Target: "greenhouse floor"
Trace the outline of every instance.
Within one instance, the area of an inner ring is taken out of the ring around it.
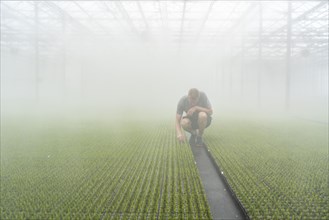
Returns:
[[[7,219],[162,219],[192,219],[196,220],[225,219],[329,219],[328,204],[329,198],[328,181],[328,125],[292,118],[234,118],[224,117],[218,118],[206,132],[203,137],[208,148],[198,148],[177,142],[172,122],[168,120],[156,121],[146,124],[139,121],[121,121],[119,128],[117,121],[89,118],[54,119],[42,118],[27,118],[23,117],[1,118],[1,156],[0,219]]]

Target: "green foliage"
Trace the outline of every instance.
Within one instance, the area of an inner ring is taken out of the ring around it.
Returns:
[[[7,219],[211,219],[209,208],[192,153],[188,145],[180,145],[176,143],[172,124],[165,123],[144,124],[140,123],[109,123],[84,120],[76,121],[49,121],[45,122],[35,121],[21,121],[4,120],[2,124],[1,137],[1,180],[0,219]],[[329,219],[329,213],[327,208],[329,199],[328,182],[328,125],[297,120],[279,121],[256,121],[224,119],[218,118],[207,131],[205,138],[208,146],[232,188],[252,219]]]
[[[120,124],[110,124],[83,120],[73,122],[69,121],[23,122],[6,120],[2,126],[1,149],[1,182],[0,219],[153,219],[164,217],[170,219],[190,219],[211,218],[210,212],[189,145],[180,145],[176,143],[174,131],[171,124],[158,124],[152,125],[128,123]]]
[[[325,219],[328,215],[329,188],[328,183],[328,125],[306,121],[289,119],[283,120],[236,120],[228,118],[228,119],[217,120],[218,124],[214,123],[207,133],[206,139],[208,146],[232,188],[252,219]]]

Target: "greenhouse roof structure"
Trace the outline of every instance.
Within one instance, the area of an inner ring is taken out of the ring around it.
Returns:
[[[55,52],[64,44],[76,38],[100,38],[114,43],[131,42],[158,43],[165,42],[178,47],[183,47],[187,45],[200,45],[207,48],[218,48],[222,45],[230,44],[230,55],[245,55],[249,57],[258,57],[260,52],[263,57],[285,57],[287,47],[291,48],[291,56],[304,56],[313,55],[326,59],[328,58],[328,1],[1,1],[1,49],[18,50],[33,50],[37,41],[41,55],[48,55]]]

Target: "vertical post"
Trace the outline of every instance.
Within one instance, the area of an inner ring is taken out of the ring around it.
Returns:
[[[88,39],[88,37],[84,36],[82,39],[84,47],[80,55],[81,61],[82,62],[81,64],[80,83],[80,91],[81,103],[85,105],[84,101],[86,100],[87,90],[87,74],[88,70],[87,69],[89,64],[87,55],[88,53],[89,45],[87,45]]]
[[[219,82],[219,76],[218,78],[219,74],[219,65],[220,67],[219,63],[219,59],[216,59],[215,62],[215,77],[214,90],[214,94],[218,95],[217,94],[220,92],[216,90],[218,89],[216,88],[218,88],[217,86]]]
[[[260,109],[261,105],[261,83],[262,65],[262,39],[263,23],[263,19],[262,4],[263,3],[259,2],[259,21],[258,40],[258,59],[257,78],[257,98],[258,106]]]
[[[81,73],[80,78],[81,76],[80,81],[80,93],[81,101],[85,100],[84,99],[85,93],[85,80],[86,64],[85,51],[83,51],[83,54],[81,56]]]
[[[62,30],[63,34],[62,49],[62,69],[61,67],[62,73],[62,97],[65,101],[67,93],[66,88],[66,17],[64,14],[62,17]]]
[[[287,22],[287,42],[286,47],[287,45],[286,52],[286,76],[285,101],[285,107],[286,111],[289,111],[290,105],[290,92],[291,64],[291,40],[292,22],[292,15],[291,17],[292,11],[292,2],[288,0]]]
[[[245,65],[245,44],[244,33],[242,34],[241,45],[241,52],[242,50],[241,54],[240,65],[241,70],[240,68],[241,75],[240,84],[241,82],[240,86],[241,92],[240,97],[241,95],[241,99],[243,99],[244,95],[244,81],[245,69],[244,71]]]
[[[184,22],[185,20],[186,4],[186,0],[184,0],[183,4],[183,8],[181,21],[180,30],[180,36],[179,43],[178,52],[179,56],[181,54],[181,50],[183,39]]]
[[[230,100],[234,100],[232,99],[233,93],[233,61],[234,63],[233,58],[231,55],[229,62],[230,62],[229,65],[229,83],[230,89],[229,87],[230,91]]]
[[[39,13],[38,10],[38,6],[39,2],[35,0],[34,5],[34,14],[35,28],[34,47],[34,61],[35,79],[35,100],[38,104],[39,100],[39,60],[39,24],[38,17]]]
[[[225,74],[227,71],[227,64],[225,56],[222,57],[221,66],[222,64],[221,71],[221,84],[220,86],[221,88],[220,91],[223,98],[225,96],[222,94],[225,94]]]
[[[233,51],[232,41],[230,44],[229,62],[229,80],[230,100],[234,100],[232,99],[233,87],[233,65],[234,59],[233,61],[233,57],[232,53],[233,55],[232,49]]]

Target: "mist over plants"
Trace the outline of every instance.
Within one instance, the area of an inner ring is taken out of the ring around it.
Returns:
[[[316,36],[302,31],[302,21],[307,21],[307,17],[302,17],[303,12],[312,15],[312,10],[324,16],[329,16],[324,11],[328,5],[322,2],[296,2],[291,6],[296,9],[292,14],[293,24],[289,26],[279,10],[288,10],[288,2],[211,2],[155,1],[142,2],[126,1],[120,2],[111,1],[107,2],[83,2],[79,4],[71,2],[34,2],[2,3],[2,21],[10,23],[16,15],[17,25],[12,27],[19,29],[25,15],[34,19],[28,30],[17,35],[2,25],[1,72],[1,101],[3,114],[14,112],[24,114],[29,110],[33,112],[59,112],[76,114],[85,111],[96,115],[100,112],[111,114],[132,114],[153,116],[173,114],[180,97],[187,94],[188,89],[194,87],[206,92],[214,107],[215,112],[219,114],[227,112],[261,112],[269,115],[283,112],[295,115],[327,121],[328,100],[328,47],[327,40],[328,36],[325,19],[319,18],[320,27],[307,26],[310,31],[316,30]],[[236,7],[236,16],[248,11],[242,20],[230,16],[229,11]],[[95,10],[91,20],[86,20],[87,14],[81,10],[89,7]],[[56,24],[49,23],[45,26],[46,18],[58,19]],[[282,31],[282,37],[277,41],[275,33]],[[61,20],[61,10],[66,11],[66,16]],[[122,10],[132,14],[127,19]],[[292,36],[288,36],[286,31],[290,26]],[[31,16],[37,7],[38,11]],[[271,26],[274,20],[279,21]],[[53,14],[46,12],[52,10]]]
[[[241,213],[252,219],[329,219],[328,155],[328,1],[122,1],[1,1],[1,112],[0,219],[211,219],[226,219],[227,212],[238,218]],[[178,101],[192,88],[197,88],[206,94],[212,106],[212,123],[205,130],[202,139],[198,132],[194,134],[202,143],[197,150],[187,141],[179,140],[191,135],[187,132],[178,135],[175,119]],[[215,172],[207,177],[200,168],[200,154]],[[207,186],[214,176],[226,184],[221,191]],[[222,203],[237,209],[224,208]]]

